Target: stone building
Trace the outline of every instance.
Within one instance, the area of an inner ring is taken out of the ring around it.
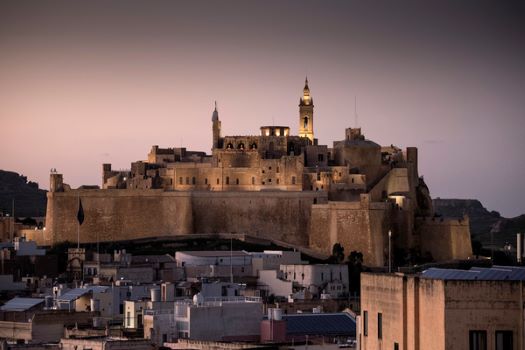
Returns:
[[[525,268],[511,267],[496,267],[488,269],[476,268],[467,271],[435,268],[425,271],[421,276],[397,274],[377,274],[365,273],[361,274],[361,313],[358,338],[362,350],[376,349],[439,350],[469,349],[474,350],[505,350],[522,349],[525,341],[523,328],[524,322],[523,305],[524,295]]]
[[[102,189],[81,188],[74,190],[64,183],[62,174],[52,173],[46,219],[47,230],[35,235],[35,239],[46,245],[65,240],[75,241],[77,232],[76,214],[80,197],[86,219],[80,230],[81,242],[126,240],[150,237],[169,237],[188,234],[241,233],[310,248],[328,256],[336,242],[342,244],[346,252],[361,251],[366,265],[381,266],[386,264],[389,229],[397,252],[413,251],[442,259],[467,258],[471,252],[468,220],[432,222],[433,211],[428,189],[418,172],[418,151],[413,146],[404,150],[392,145],[383,147],[365,137],[360,128],[346,128],[342,140],[333,142],[332,147],[318,144],[314,131],[314,105],[307,80],[299,104],[297,137],[288,126],[261,126],[259,135],[239,136],[224,136],[217,106],[212,114],[212,154],[179,148],[152,147],[145,161],[133,162],[129,170],[115,171],[109,163],[102,166]],[[443,236],[447,237],[447,246],[428,244],[422,241],[440,241]]]

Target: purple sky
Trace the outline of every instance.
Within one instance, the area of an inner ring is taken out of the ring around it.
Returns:
[[[511,1],[371,1],[208,1],[26,1],[1,1],[0,7],[0,168],[20,172],[47,189],[49,168],[56,168],[72,186],[101,183],[101,163],[112,163],[115,168],[128,168],[131,161],[145,159],[151,145],[186,147],[209,152],[211,145],[211,115],[214,100],[218,100],[223,135],[258,134],[258,126],[271,124],[288,125],[297,133],[298,103],[306,73],[315,103],[315,133],[320,143],[332,146],[332,141],[344,138],[344,127],[354,126],[354,98],[357,94],[359,123],[367,137],[381,144],[419,147],[420,167],[433,197],[478,198],[488,208],[509,216],[525,213],[525,24],[525,4]]]

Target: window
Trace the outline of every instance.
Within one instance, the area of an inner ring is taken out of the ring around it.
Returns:
[[[218,186],[220,184],[220,180],[221,179],[217,178],[216,183]]]
[[[325,273],[321,272],[321,281],[325,280],[324,279],[324,274]]]
[[[226,185],[229,185],[229,177],[226,177]]]
[[[399,350],[399,345],[396,341],[394,344],[394,350]]]
[[[363,311],[363,332],[364,336],[368,336],[368,311]]]
[[[382,339],[382,313],[378,313],[378,339]]]
[[[209,184],[208,183],[208,179],[206,177],[205,179],[205,185]]]
[[[296,183],[296,177],[294,176],[292,176],[292,185],[295,185]]]
[[[239,180],[237,177],[236,181],[236,185],[239,185]]]
[[[281,182],[280,181],[279,179],[276,179],[276,183],[277,185]]]
[[[276,171],[276,173],[279,173],[280,168],[278,167],[280,166],[277,166]]]
[[[196,178],[194,177],[192,177],[192,185],[195,185],[196,183]]]
[[[506,349],[512,350],[513,348],[513,332],[511,331],[496,331],[495,336],[496,334],[496,344],[495,349],[498,350],[508,350]]]
[[[487,350],[487,332],[483,330],[471,330],[473,331],[469,331],[469,350]]]
[[[186,177],[186,185],[189,185],[189,177]]]
[[[303,127],[306,129],[308,125],[308,116],[305,116],[304,118],[304,122]]]
[[[182,185],[183,183],[183,179],[181,176],[179,179],[179,184]]]
[[[251,182],[252,180],[252,185],[256,184],[255,183],[255,179],[253,176],[252,178]]]

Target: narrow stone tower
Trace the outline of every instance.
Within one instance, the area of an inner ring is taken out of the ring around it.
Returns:
[[[308,84],[308,80],[306,77],[305,81],[305,85],[303,91],[303,95],[300,99],[299,108],[300,115],[299,116],[299,136],[309,138],[312,143],[314,142],[313,116],[313,108],[314,110],[313,100],[310,95],[310,92]]]
[[[219,116],[217,108],[217,103],[215,100],[215,108],[212,115],[213,131],[213,137],[212,150],[220,147],[221,129],[221,123],[219,119]]]

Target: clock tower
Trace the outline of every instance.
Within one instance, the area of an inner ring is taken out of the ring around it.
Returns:
[[[299,108],[299,136],[309,138],[312,144],[314,143],[313,118],[313,107],[314,109],[313,100],[311,97],[307,78],[305,80],[305,85],[303,91],[303,95],[300,99]]]

